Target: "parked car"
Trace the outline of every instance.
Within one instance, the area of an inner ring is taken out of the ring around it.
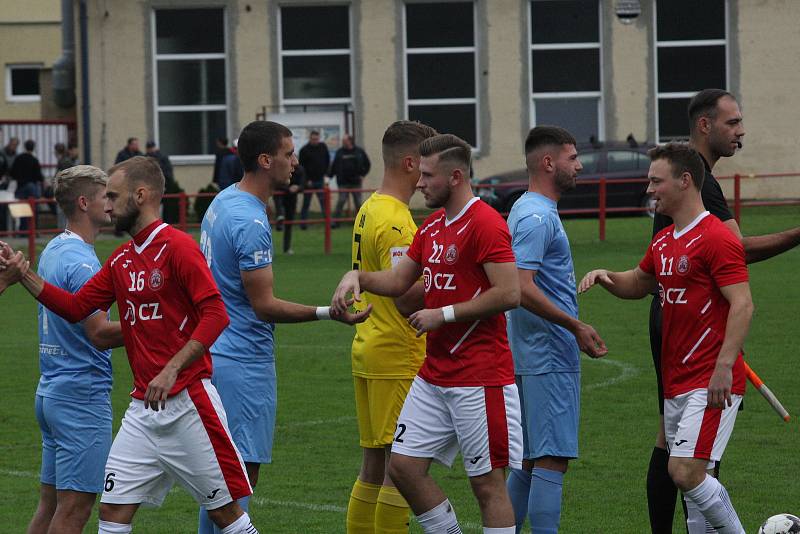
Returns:
[[[628,213],[647,213],[652,216],[652,202],[646,192],[647,184],[641,180],[645,178],[651,161],[646,152],[653,146],[648,144],[636,145],[635,141],[627,143],[606,143],[582,146],[578,146],[578,156],[583,168],[577,179],[576,188],[563,194],[558,205],[559,210],[588,209],[599,209],[599,179],[603,177],[609,180],[626,180],[622,183],[606,183],[606,208],[651,208],[648,212],[634,211]],[[526,169],[521,169],[502,173],[476,180],[476,194],[504,215],[509,212],[514,203],[528,188],[528,177]],[[505,187],[492,187],[501,184]]]

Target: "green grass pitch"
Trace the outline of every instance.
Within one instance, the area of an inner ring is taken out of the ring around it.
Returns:
[[[349,492],[360,465],[349,358],[352,329],[329,321],[299,325],[278,325],[276,335],[279,388],[279,405],[273,465],[264,466],[251,508],[254,523],[262,533],[343,533]],[[654,376],[649,351],[647,323],[649,301],[619,301],[598,288],[579,298],[582,319],[594,325],[610,347],[605,360],[583,360],[580,459],[572,463],[565,479],[562,521],[562,532],[647,533],[645,474],[657,426]],[[0,532],[23,532],[37,505],[40,438],[34,414],[34,396],[38,375],[35,303],[20,287],[12,287],[0,299],[0,488]],[[745,411],[740,414],[723,463],[722,478],[748,532],[754,532],[765,518],[779,512],[800,513],[795,477],[800,473],[797,418],[785,425],[754,390],[749,387]],[[800,394],[796,388],[798,360],[795,341],[800,293],[796,276],[800,252],[795,250],[750,268],[756,312],[747,345],[748,360],[795,417],[800,417]],[[304,232],[295,230],[293,257],[277,253],[274,264],[277,296],[314,305],[325,304],[350,261],[348,227],[334,231],[334,254],[322,255],[322,231],[316,227]],[[644,218],[621,218],[608,221],[608,241],[598,242],[596,220],[566,220],[565,225],[570,238],[578,279],[591,268],[628,269],[638,262],[649,240],[651,220]],[[141,509],[135,520],[135,533],[196,533],[196,505],[180,488],[173,490],[162,509]],[[465,532],[480,532],[480,517],[461,466],[449,470],[435,466],[433,472],[453,502]],[[751,235],[781,230],[797,224],[798,208],[768,208],[745,210],[742,230]],[[114,351],[114,404],[115,430],[127,404],[132,381],[124,351]],[[98,243],[98,255],[104,261],[118,242],[105,238]],[[97,532],[96,510],[85,532]],[[685,532],[677,513],[675,532]],[[412,520],[411,532],[422,532]],[[283,237],[275,232],[276,244]]]

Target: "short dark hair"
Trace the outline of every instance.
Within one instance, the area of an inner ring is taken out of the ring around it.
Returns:
[[[566,144],[577,145],[576,141],[573,135],[565,129],[557,126],[541,125],[530,130],[525,140],[524,149],[526,155],[543,146],[548,146],[552,145],[559,146]]]
[[[467,142],[452,134],[439,134],[423,140],[419,147],[420,156],[427,157],[439,154],[439,162],[451,162],[471,170],[471,147]]]
[[[152,148],[156,146],[156,145],[155,141],[151,140],[148,140],[145,145],[146,148]]]
[[[317,130],[311,130],[309,134],[309,136],[316,135],[320,135],[320,132]]]
[[[285,125],[270,121],[253,121],[244,128],[238,138],[237,150],[245,172],[251,172],[258,169],[258,155],[263,154],[276,155],[281,146],[284,138],[292,137],[292,132]]]
[[[54,145],[54,150],[58,155],[62,155],[66,152],[66,148],[64,144],[59,142]]]
[[[25,150],[30,152],[34,151],[36,144],[33,140],[30,139],[25,141],[24,146]]]
[[[136,137],[129,137],[127,140],[127,141],[126,145],[130,145],[133,141],[138,141],[138,138]]]
[[[648,151],[651,161],[655,161],[663,159],[667,160],[670,164],[675,178],[679,177],[684,173],[689,173],[697,190],[701,190],[703,184],[705,173],[705,167],[701,158],[698,152],[685,143],[669,143],[665,145],[654,147]]]
[[[718,101],[722,98],[727,96],[735,100],[734,95],[724,89],[710,88],[700,90],[690,101],[687,109],[690,126],[690,131],[694,131],[699,118],[706,117],[713,119],[716,118]]]
[[[122,171],[126,178],[129,190],[133,191],[135,184],[143,184],[162,195],[164,194],[165,179],[162,170],[154,158],[143,156],[136,156],[113,166],[109,169],[107,174],[110,178],[116,171]]]
[[[418,121],[399,120],[393,123],[387,128],[382,139],[382,152],[384,163],[387,167],[392,167],[398,164],[401,158],[407,155],[419,155],[419,147],[421,142],[438,134],[435,129]]]

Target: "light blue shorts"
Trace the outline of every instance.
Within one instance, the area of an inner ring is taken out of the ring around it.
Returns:
[[[538,375],[517,375],[516,380],[521,403],[523,430],[523,458],[530,460],[546,456],[578,458],[578,435],[580,404],[580,373],[566,373],[554,372]]]
[[[213,360],[213,371],[212,382],[217,389],[228,419],[228,424],[233,440],[245,463],[271,463],[276,414],[277,396],[275,362],[244,363],[227,358],[215,356]]]
[[[52,485],[58,490],[67,490],[91,493],[102,493],[104,483],[104,469],[112,441],[112,411],[110,403],[86,404],[36,395],[35,403],[36,416],[42,433],[42,463],[40,480],[44,484]]]

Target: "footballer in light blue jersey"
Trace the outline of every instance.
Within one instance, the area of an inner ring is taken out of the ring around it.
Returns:
[[[38,304],[39,347],[41,376],[36,393],[36,413],[42,434],[42,458],[41,481],[58,489],[100,494],[103,488],[104,468],[112,440],[112,414],[110,396],[112,381],[111,350],[97,350],[90,342],[82,324],[72,324]],[[49,242],[39,260],[38,273],[44,280],[73,293],[77,292],[101,267],[93,246],[87,243],[78,235],[67,230]]]
[[[513,206],[507,221],[512,238],[512,245],[518,268],[536,271],[535,282],[549,300],[574,319],[578,317],[574,268],[568,239],[558,214],[556,201],[535,192],[526,192]],[[551,372],[580,372],[579,347],[573,334],[566,329],[526,310],[521,306],[509,312],[509,340],[513,354],[516,375],[536,375]]]
[[[264,203],[251,193],[240,190],[237,184],[232,184],[213,199],[202,221],[200,244],[221,294],[231,322],[211,348],[214,368],[212,381],[217,388],[228,416],[230,431],[245,463],[270,463],[271,459],[277,399],[273,336],[275,324],[263,321],[257,317],[248,298],[242,281],[241,272],[264,268],[272,265],[272,237]]]
[[[526,166],[529,174],[529,190],[516,201],[507,220],[512,238],[521,291],[521,306],[509,313],[508,329],[522,411],[523,441],[523,470],[512,469],[507,481],[518,533],[527,514],[532,532],[559,532],[563,478],[570,460],[578,457],[578,434],[580,399],[580,350],[596,358],[608,352],[594,328],[578,319],[575,276],[569,242],[557,211],[557,203],[563,193],[575,187],[582,166],[578,157],[575,138],[567,131],[557,126],[537,126],[530,131],[525,141]]]

